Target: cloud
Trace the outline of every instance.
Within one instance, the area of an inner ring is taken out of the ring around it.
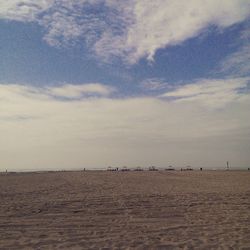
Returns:
[[[237,78],[233,79],[205,79],[198,81],[194,83],[183,85],[178,87],[174,90],[169,92],[164,93],[161,97],[169,98],[173,98],[177,101],[186,102],[200,102],[201,104],[211,108],[219,108],[233,102],[238,99],[242,97],[241,93],[247,90],[248,84],[250,82],[250,78]]]
[[[165,79],[155,78],[149,78],[151,79],[147,79],[143,81],[142,81],[140,85],[143,90],[150,91],[157,91],[161,90],[162,91],[164,89],[168,89],[170,86],[171,85],[163,80]]]
[[[231,54],[227,57],[220,63],[220,68],[219,66],[220,72],[225,72],[228,74],[236,76],[248,76],[250,71],[250,45],[248,44],[244,44],[246,45],[241,46],[237,51]],[[250,43],[250,38],[249,41]]]
[[[77,99],[96,96],[98,97],[105,96],[109,96],[117,90],[113,87],[97,83],[87,83],[89,84],[76,85],[70,84],[66,84],[58,86],[53,86],[35,87],[26,85],[8,84],[2,86],[0,96],[3,100],[8,101],[8,98],[24,96],[30,98],[35,98],[44,99],[60,97],[62,98]]]
[[[1,1],[0,4],[0,18],[13,20],[18,21],[35,21],[39,18],[39,14],[42,14],[43,12],[48,10],[49,8],[53,6],[54,2],[54,0],[41,0],[37,1],[29,0],[21,0],[23,1],[17,0],[10,0],[6,1]]]
[[[250,15],[250,4],[248,0],[223,0],[219,2],[215,0],[205,1],[194,0],[188,1],[181,1],[172,0],[168,1],[162,0],[153,1],[147,0],[140,1],[136,1],[134,10],[136,22],[129,28],[127,38],[128,46],[134,47],[134,52],[130,60],[137,61],[138,59],[146,56],[148,59],[152,60],[157,49],[173,45],[180,44],[190,38],[197,36],[205,29],[212,25],[222,29],[244,20]]]
[[[47,88],[47,90],[48,94],[59,97],[70,98],[80,98],[86,96],[91,96],[95,95],[100,96],[108,96],[115,91],[114,87],[111,87],[107,86],[97,83],[91,83],[93,84],[74,85],[68,84],[57,87],[51,87]]]
[[[125,164],[129,166],[155,164],[161,166],[172,164],[182,166],[186,164],[209,166],[221,166],[227,160],[238,166],[250,164],[249,151],[250,122],[249,113],[250,97],[248,92],[238,93],[238,98],[233,98],[219,109],[207,109],[202,102],[192,99],[187,102],[150,97],[122,98],[110,98],[104,95],[97,98],[82,98],[72,101],[65,101],[52,95],[48,90],[25,85],[0,84],[0,150],[1,154],[0,166],[11,169],[43,169],[50,168],[55,169],[89,167],[105,167],[109,165],[121,166]],[[209,92],[202,87],[198,90],[177,92],[174,94],[183,97],[193,94],[201,97],[201,92],[206,95],[219,89],[211,85]],[[230,92],[233,88],[229,89],[223,86],[224,92]],[[67,96],[63,86],[61,96]],[[78,96],[78,91],[74,92],[70,96]],[[243,87],[243,83],[236,86]]]
[[[122,13],[127,19],[132,21],[127,23],[126,29],[122,35],[114,36],[111,30],[103,32],[102,37],[95,43],[95,52],[102,57],[107,58],[111,55],[116,55],[124,58],[127,62],[132,64],[145,57],[149,60],[153,60],[154,55],[158,49],[174,45],[180,44],[189,39],[197,36],[209,27],[214,26],[219,29],[223,29],[247,19],[250,14],[250,5],[248,0],[237,1],[231,0],[224,0],[219,2],[215,0],[209,1],[198,1],[200,0],[183,1],[169,0],[171,1],[159,0],[154,1],[146,0],[130,1],[130,8],[124,6]]]
[[[240,77],[249,76],[250,70],[250,28],[248,23],[247,26],[241,33],[240,40],[238,41],[238,45],[236,50],[221,61],[218,68],[217,73],[226,73],[226,74],[231,76],[232,77]]]
[[[25,85],[20,85],[10,84],[12,85],[7,84],[2,86],[2,92],[0,95],[3,100],[8,101],[8,98],[13,97],[13,96],[17,98],[23,95],[24,96],[32,98],[37,97],[35,98],[46,99],[56,97],[70,99],[78,99],[95,96],[99,97],[104,96],[109,96],[117,90],[113,87],[97,83],[87,83],[89,84],[76,85],[70,84],[66,84],[58,86],[52,86],[36,87]]]
[[[240,22],[242,22],[249,18],[250,12],[249,0],[220,0],[222,1],[212,0],[208,1],[196,0],[185,1],[181,0],[157,0],[153,1],[147,0],[131,0],[125,1],[103,0],[99,1],[93,0],[80,0],[66,1],[44,0],[37,1],[27,0],[25,1],[15,0],[0,2],[0,18],[19,21],[29,21],[36,22],[45,29],[45,33],[44,40],[52,46],[70,45],[79,42],[89,48],[90,52],[94,52],[98,56],[107,61],[114,57],[120,58],[126,62],[132,64],[145,57],[149,60],[153,60],[154,55],[158,49],[182,43],[188,39],[197,36],[202,32],[211,26],[223,29]]]

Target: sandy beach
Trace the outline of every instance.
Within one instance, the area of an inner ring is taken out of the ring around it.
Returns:
[[[0,249],[250,249],[250,171],[161,171],[151,172],[147,171],[135,172],[80,171],[78,172],[56,172],[5,174],[0,174]]]

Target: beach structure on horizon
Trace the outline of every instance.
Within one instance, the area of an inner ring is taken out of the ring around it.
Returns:
[[[149,169],[149,171],[158,171],[158,169],[154,166],[150,166]]]
[[[142,170],[144,169],[139,166],[138,166],[133,170],[136,171],[144,171]]]
[[[128,169],[127,166],[122,166],[124,167],[120,170],[123,171],[130,171],[129,167]]]
[[[193,168],[190,166],[185,167],[187,168],[181,168],[181,171],[193,171]]]
[[[110,165],[107,169],[107,171],[118,171],[118,168],[112,168]]]
[[[167,166],[169,167],[164,170],[168,171],[174,171],[176,169],[174,167],[170,165],[171,166]]]

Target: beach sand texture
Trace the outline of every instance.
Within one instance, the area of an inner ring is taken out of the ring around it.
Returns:
[[[62,172],[40,173],[0,174],[0,249],[194,249],[250,249],[250,171],[163,171],[151,172],[147,171],[133,172],[81,171],[83,172]]]

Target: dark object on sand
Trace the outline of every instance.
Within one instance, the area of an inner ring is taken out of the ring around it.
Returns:
[[[143,171],[143,169],[139,166],[135,168],[134,171]]]
[[[169,171],[174,171],[176,169],[171,166],[170,166],[164,170]]]
[[[107,169],[107,171],[117,171],[117,168],[112,168],[110,165]]]
[[[149,171],[158,171],[158,169],[154,166],[150,166],[149,169]]]
[[[189,166],[187,166],[187,167],[183,169],[181,167],[181,171],[194,171],[192,170],[194,169]]]
[[[204,169],[200,168],[200,172],[201,171]]]
[[[123,171],[130,171],[130,169],[125,166],[120,170]]]

